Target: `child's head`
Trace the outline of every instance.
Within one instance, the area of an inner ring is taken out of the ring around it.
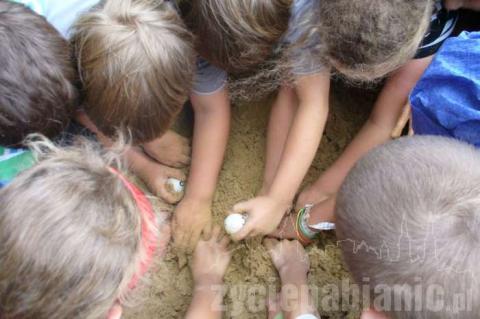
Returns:
[[[0,145],[19,145],[28,134],[38,132],[50,137],[57,136],[67,125],[76,103],[77,93],[74,84],[76,77],[76,73],[70,58],[70,51],[67,41],[42,17],[20,4],[5,0],[0,0]]]
[[[390,318],[477,318],[480,311],[480,284],[476,281],[479,277],[480,247],[480,152],[471,146],[452,139],[428,136],[404,138],[380,147],[370,153],[353,168],[338,194],[336,211],[338,236],[347,266],[358,284],[369,284],[370,302],[376,298],[374,306],[388,314]],[[379,301],[382,294],[386,299]],[[455,300],[464,296],[465,300]]]
[[[99,150],[88,144],[67,149],[58,149],[45,140],[31,144],[40,159],[36,166],[22,173],[9,185],[0,191],[0,318],[46,319],[65,318],[107,318],[110,309],[117,304],[123,304],[130,296],[129,292],[138,284],[152,260],[154,250],[157,245],[159,218],[155,217],[150,203],[143,194],[123,176],[116,157],[108,154],[99,155]]]
[[[193,0],[187,19],[196,37],[197,47],[200,54],[211,63],[233,74],[243,74],[251,71],[255,67],[264,62],[273,55],[273,49],[287,29],[290,15],[291,0],[237,0],[233,1],[217,0]]]
[[[398,68],[414,56],[429,26],[433,4],[432,0],[326,0],[320,2],[320,16],[318,17],[320,36],[325,52],[325,60],[341,74],[349,79],[367,81],[376,79],[384,76]]]
[[[101,131],[108,136],[114,136],[117,129],[128,129],[131,133],[134,141],[140,143],[150,141],[162,135],[172,124],[187,98],[193,81],[195,55],[193,47],[193,39],[172,4],[163,0],[107,0],[98,7],[80,17],[73,29],[73,41],[85,97],[86,112]]]

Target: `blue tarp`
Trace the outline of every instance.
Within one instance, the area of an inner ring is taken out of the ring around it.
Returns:
[[[439,135],[452,137],[480,147],[480,32],[464,32],[458,36],[446,41],[419,82],[411,93],[410,100],[412,107],[413,127],[415,134],[426,135]]]

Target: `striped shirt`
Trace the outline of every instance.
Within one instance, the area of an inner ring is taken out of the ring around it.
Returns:
[[[452,35],[456,25],[459,16],[457,11],[448,11],[443,5],[441,0],[436,0],[435,6],[430,25],[429,30],[425,36],[423,41],[415,57],[418,59],[433,55],[437,52],[446,39]]]

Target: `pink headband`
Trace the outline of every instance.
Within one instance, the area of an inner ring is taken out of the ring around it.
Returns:
[[[122,181],[124,185],[131,193],[140,211],[142,221],[141,224],[141,241],[142,247],[145,253],[145,257],[141,260],[138,271],[132,278],[128,285],[129,289],[133,289],[137,286],[138,282],[146,273],[151,267],[158,243],[158,233],[151,226],[157,224],[157,220],[151,203],[142,191],[132,183],[116,169],[110,167],[109,170],[117,176]]]

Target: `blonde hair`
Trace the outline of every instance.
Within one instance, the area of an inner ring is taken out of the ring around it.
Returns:
[[[480,289],[477,281],[480,275],[479,265],[480,259],[480,151],[471,146],[453,139],[429,136],[417,136],[410,138],[403,138],[375,149],[360,161],[349,174],[341,188],[336,203],[337,234],[346,263],[358,284],[363,284],[367,278],[370,286],[370,297],[377,299],[377,294],[391,292],[387,297],[396,305],[385,305],[386,309],[377,309],[386,311],[391,319],[426,318],[475,319],[480,312]],[[446,308],[435,310],[427,308],[424,297],[432,287],[440,287],[443,291],[445,305],[455,301],[455,295],[464,296],[470,307],[457,311]]]
[[[22,173],[8,186],[0,191],[0,318],[49,319],[71,318],[104,319],[116,300],[126,302],[130,298],[128,285],[144,257],[141,246],[142,228],[142,216],[132,195],[118,176],[110,171],[111,166],[121,171],[122,166],[118,153],[104,152],[97,145],[85,142],[74,147],[59,149],[47,140],[35,138],[28,143],[33,150],[39,162],[31,169]],[[156,233],[158,225],[149,225]]]
[[[200,54],[211,63],[235,75],[239,75],[251,72],[254,68],[263,63],[273,56],[273,49],[287,29],[289,21],[291,0],[235,0],[231,1],[219,0],[193,0],[187,18],[188,24],[192,29],[196,37],[197,49]]]
[[[193,47],[193,38],[186,28],[173,6],[165,0],[107,0],[100,6],[80,17],[73,29],[73,42],[85,98],[85,111],[104,134],[112,137],[118,129],[127,129],[132,133],[133,141],[137,143],[148,142],[160,136],[170,127],[187,99],[191,89],[195,67],[195,55]]]
[[[414,56],[429,27],[433,6],[433,0],[325,0],[320,2],[320,13],[318,19],[318,31],[322,42],[325,62],[334,68],[341,75],[347,79],[354,81],[372,81],[385,76],[403,65]]]

